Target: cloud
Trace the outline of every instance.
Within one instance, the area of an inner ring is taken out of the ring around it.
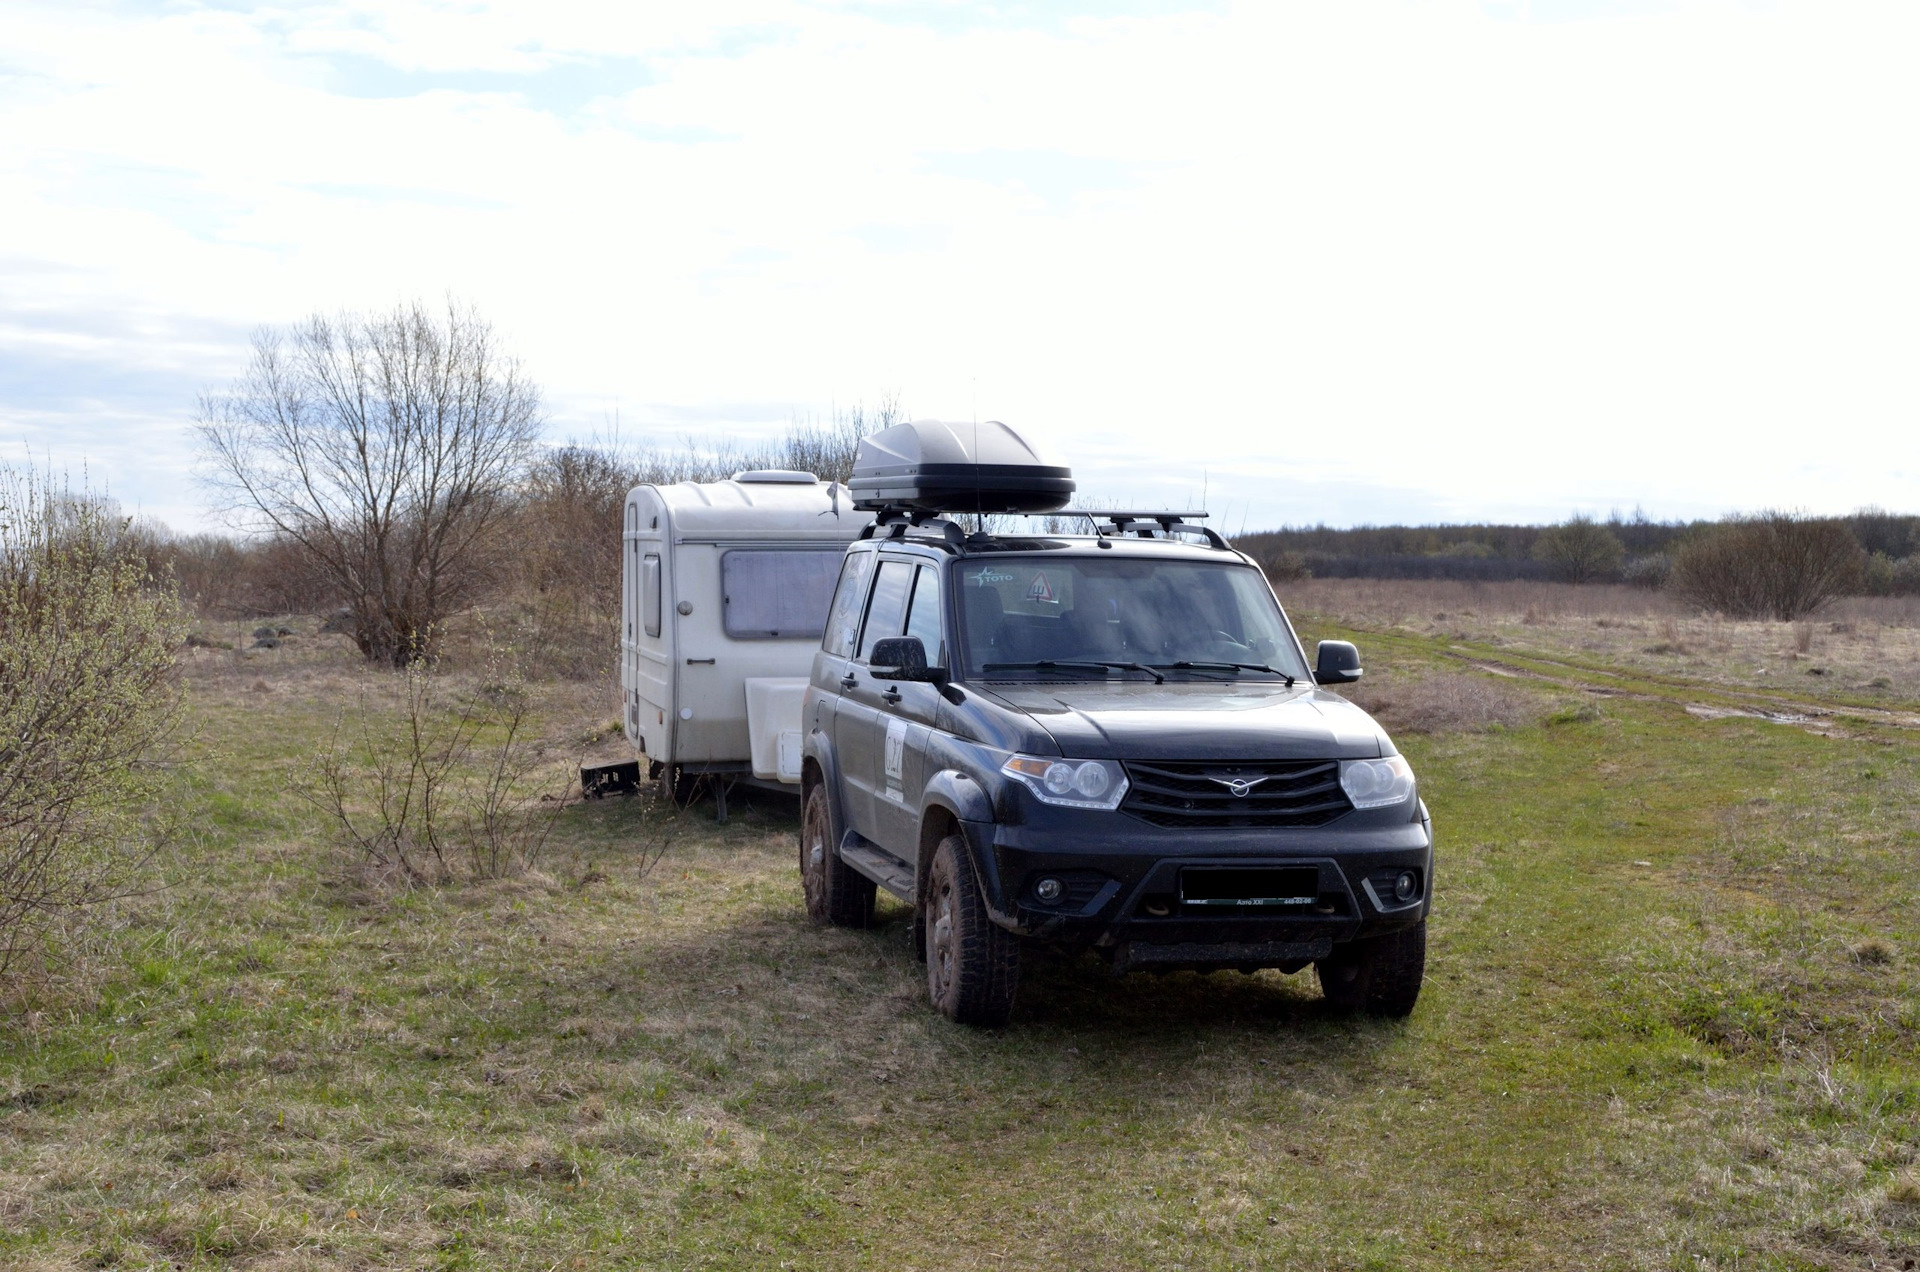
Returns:
[[[757,1],[711,6],[612,6],[576,0],[333,0],[298,6],[76,6],[32,0],[9,6],[8,74],[0,74],[0,292],[0,447],[20,437],[113,461],[116,484],[153,504],[189,505],[178,428],[197,391],[239,373],[254,324],[453,291],[482,305],[549,391],[556,436],[594,434],[616,407],[632,431],[771,430],[794,415],[896,389],[916,414],[1007,418],[1129,500],[1181,506],[1201,490],[1248,521],[1544,516],[1642,503],[1657,516],[1763,505],[1920,507],[1909,436],[1920,400],[1908,363],[1920,331],[1920,186],[1902,163],[1920,93],[1903,60],[1920,16],[1898,3],[1355,3],[980,5]]]
[[[1049,151],[996,150],[922,155],[925,169],[940,176],[981,182],[1035,196],[1052,212],[1069,211],[1081,196],[1138,187],[1163,165]]]

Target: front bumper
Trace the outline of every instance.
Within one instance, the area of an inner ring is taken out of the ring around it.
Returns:
[[[1116,971],[1134,967],[1282,967],[1293,971],[1330,952],[1332,945],[1412,926],[1428,916],[1435,864],[1431,822],[1421,807],[1418,820],[1351,818],[1356,824],[1296,830],[1224,830],[1170,832],[1114,814],[1081,827],[964,823],[995,923],[1025,936],[1058,944],[1093,947],[1114,956]],[[1317,885],[1295,905],[1245,907],[1193,904],[1182,901],[1181,871],[1195,867],[1288,867],[1313,870]],[[1404,871],[1415,872],[1419,888],[1410,900],[1396,900],[1391,882]],[[1063,882],[1066,894],[1050,905],[1035,895],[1035,884],[1045,877]]]

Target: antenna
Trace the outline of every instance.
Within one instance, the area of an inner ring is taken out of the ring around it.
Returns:
[[[971,377],[971,408],[973,443],[972,459],[974,463],[976,531],[984,533],[986,529],[984,512],[978,478],[979,453],[978,446],[977,373]]]

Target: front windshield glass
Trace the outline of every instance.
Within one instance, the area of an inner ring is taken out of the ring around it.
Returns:
[[[1253,567],[1193,561],[1047,554],[961,562],[959,597],[965,675],[989,679],[1088,679],[1129,673],[1200,678],[1308,678],[1301,657],[1263,578]]]

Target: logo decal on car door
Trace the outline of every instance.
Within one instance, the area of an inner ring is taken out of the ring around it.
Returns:
[[[885,743],[884,764],[885,783],[889,797],[896,799],[904,799],[902,788],[904,760],[904,747],[906,726],[904,721],[896,719],[889,721]]]

